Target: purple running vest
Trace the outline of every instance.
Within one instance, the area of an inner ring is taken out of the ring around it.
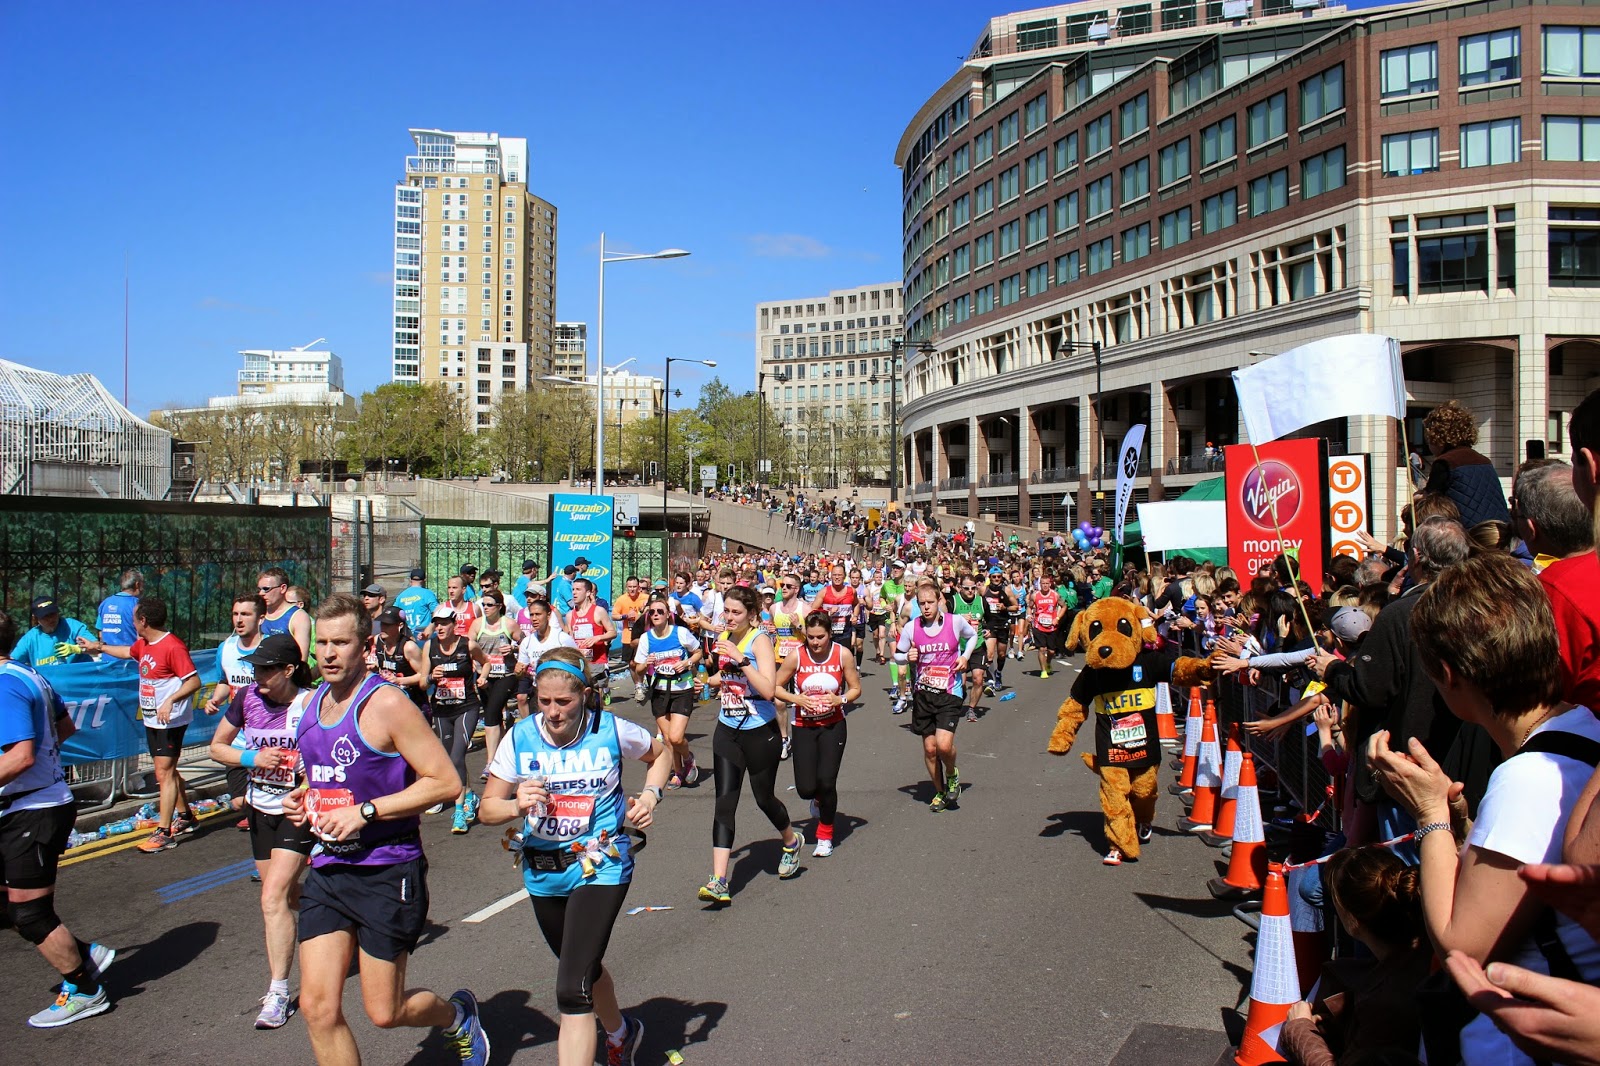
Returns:
[[[358,727],[360,710],[375,692],[389,684],[380,677],[370,674],[362,681],[340,720],[330,726],[321,725],[320,709],[330,686],[323,682],[316,690],[300,723],[298,743],[310,788],[325,809],[337,806],[354,806],[401,791],[415,780],[415,770],[397,753],[381,753],[368,746]],[[356,837],[338,843],[319,839],[320,847],[312,858],[313,868],[334,863],[357,865],[392,865],[422,856],[417,816],[404,819],[380,821],[366,825]]]

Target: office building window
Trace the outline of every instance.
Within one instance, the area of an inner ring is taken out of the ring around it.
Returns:
[[[1163,215],[1160,220],[1161,247],[1168,248],[1188,242],[1192,234],[1192,213],[1190,207],[1184,207],[1176,211]]]
[[[1019,114],[1015,111],[1001,119],[998,125],[999,145],[999,150],[1004,151],[1016,144],[1019,139]]]
[[[999,202],[1003,205],[1017,198],[1020,194],[1020,167],[1015,165],[1000,173],[998,181],[999,189]]]
[[[1430,42],[1407,47],[1385,50],[1380,55],[1380,95],[1384,99],[1434,92],[1438,90],[1438,43]]]
[[[1108,237],[1090,245],[1088,249],[1088,256],[1087,273],[1091,275],[1111,269],[1114,263],[1114,247],[1112,238]]]
[[[1047,262],[1032,266],[1027,270],[1026,281],[1026,295],[1037,295],[1046,292],[1049,287],[1051,268]]]
[[[1382,171],[1385,176],[1403,176],[1433,172],[1439,170],[1439,130],[1430,129],[1390,135],[1382,137]]]
[[[1150,190],[1149,183],[1149,161],[1147,157],[1121,168],[1122,203],[1127,204],[1147,196]]]
[[[1553,206],[1548,210],[1551,224],[1548,233],[1548,262],[1549,282],[1552,287],[1600,287],[1600,224],[1600,208],[1581,207],[1567,208]],[[1574,222],[1590,223],[1582,228],[1569,225]]]
[[[973,293],[975,313],[981,315],[993,311],[995,304],[995,286],[991,284],[980,288]]]
[[[1520,29],[1508,29],[1461,38],[1459,44],[1459,62],[1460,84],[1462,88],[1520,79]]]
[[[999,254],[1002,258],[1015,254],[1021,250],[1021,225],[1020,220],[1013,220],[1000,226],[998,231],[999,241]]]
[[[1600,79],[1600,27],[1560,26],[1545,26],[1542,30],[1542,73],[1549,77]]]
[[[1025,218],[1026,228],[1025,237],[1027,246],[1031,246],[1048,239],[1050,235],[1049,219],[1050,207],[1042,206],[1028,212]]]
[[[1210,234],[1235,225],[1238,217],[1237,198],[1237,190],[1231,188],[1207,198],[1202,203],[1202,233]]]
[[[1001,280],[999,287],[999,302],[1002,307],[1009,306],[1019,301],[1021,297],[1021,274],[1013,274]]]
[[[1286,93],[1281,92],[1248,108],[1247,147],[1252,150],[1286,134]]]
[[[1057,257],[1055,261],[1055,279],[1058,286],[1068,285],[1076,281],[1079,275],[1079,254],[1076,250]]]
[[[1078,134],[1073,132],[1057,140],[1054,145],[1055,159],[1055,171],[1058,175],[1077,165],[1078,161]]]
[[[1204,128],[1201,132],[1201,168],[1207,168],[1232,158],[1236,155],[1236,117],[1230,116]]]
[[[1042,149],[1025,159],[1025,176],[1026,188],[1033,189],[1047,182],[1050,176],[1048,154],[1046,150]]]
[[[1087,187],[1087,205],[1088,217],[1092,220],[1111,211],[1115,206],[1113,200],[1112,179],[1109,174],[1090,183]]]
[[[1144,223],[1124,231],[1121,236],[1123,259],[1125,263],[1150,255],[1151,245],[1151,228],[1149,223]]]
[[[1521,146],[1520,118],[1505,119],[1462,125],[1460,132],[1460,164],[1462,168],[1469,168],[1519,162]]]
[[[1303,161],[1301,169],[1301,194],[1303,200],[1313,198],[1329,191],[1343,187],[1346,183],[1346,153],[1343,145]]]
[[[1159,157],[1159,186],[1164,187],[1189,176],[1190,172],[1190,139],[1186,137],[1161,149]]]
[[[1025,110],[1025,134],[1032,134],[1048,123],[1048,94],[1041,93],[1027,103]]]
[[[1302,82],[1300,86],[1300,109],[1299,120],[1301,125],[1306,125],[1317,121],[1344,108],[1343,64],[1339,64]]]
[[[974,152],[974,165],[981,165],[991,159],[994,154],[994,129],[988,129],[976,135],[973,142]]]
[[[992,179],[977,186],[973,193],[973,207],[974,217],[981,217],[994,209],[994,184]]]
[[[1543,155],[1546,160],[1600,162],[1600,117],[1558,116],[1544,116],[1543,121]]]
[[[1112,121],[1111,114],[1107,112],[1088,123],[1085,130],[1085,143],[1087,156],[1091,159],[1112,147]]]
[[[1149,129],[1149,92],[1143,92],[1132,99],[1121,104],[1119,108],[1119,138],[1125,140]]]
[[[1079,225],[1079,193],[1074,191],[1064,196],[1057,198],[1055,202],[1055,230],[1057,234],[1063,233]]]
[[[992,232],[978,236],[973,242],[975,266],[979,268],[985,267],[994,261],[994,236]]]
[[[1281,169],[1263,177],[1252,180],[1249,184],[1249,212],[1251,217],[1256,217],[1274,210],[1280,209],[1287,205],[1288,187],[1288,169]]]

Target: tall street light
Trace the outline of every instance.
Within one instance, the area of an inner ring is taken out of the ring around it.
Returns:
[[[597,357],[596,387],[597,391],[597,425],[598,429],[597,446],[603,442],[604,411],[603,404],[603,382],[605,373],[618,371],[636,361],[636,357],[631,357],[612,367],[605,367]],[[548,383],[582,388],[587,385],[583,381],[552,374],[541,376],[539,380]],[[591,483],[593,492],[598,495],[603,487],[603,467],[596,463],[596,477]]]
[[[891,444],[890,467],[890,503],[898,503],[900,486],[899,463],[901,447],[898,435],[898,401],[899,383],[903,372],[902,361],[905,343],[902,337],[891,340],[891,353],[888,377],[890,388],[890,434]],[[918,353],[928,357],[936,353],[936,349],[926,338],[917,348]],[[876,373],[868,379],[875,385],[881,381]]]
[[[1073,351],[1088,350],[1092,352],[1095,366],[1096,385],[1094,403],[1096,422],[1095,497],[1092,515],[1093,525],[1102,526],[1103,510],[1103,481],[1104,451],[1102,386],[1102,362],[1103,346],[1101,341],[1070,341],[1063,337],[1058,343],[1055,350],[1056,355],[1063,355]]]
[[[595,490],[597,494],[603,491],[604,479],[604,355],[603,347],[604,323],[605,267],[610,263],[644,260],[677,258],[689,255],[687,250],[671,248],[652,253],[620,253],[608,255],[605,249],[605,234],[601,232],[599,246],[599,277],[596,330],[597,400],[595,461]]]
[[[758,444],[757,467],[757,483],[764,487],[767,483],[767,477],[763,467],[767,464],[765,442],[765,407],[766,403],[764,385],[766,375],[765,371],[758,371]],[[774,380],[780,385],[789,381],[790,377],[787,371],[779,370],[774,373]]]
[[[662,464],[661,468],[662,488],[661,510],[663,535],[669,536],[668,517],[668,465],[670,426],[670,402],[672,395],[670,383],[671,365],[676,362],[696,363],[709,368],[715,368],[718,364],[713,360],[696,359],[689,357],[667,357],[665,361],[663,399],[662,446]],[[686,472],[686,482],[692,483],[693,471]],[[692,499],[691,501],[691,529],[692,527]]]

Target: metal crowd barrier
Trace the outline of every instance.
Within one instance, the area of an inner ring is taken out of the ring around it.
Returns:
[[[1317,736],[1305,733],[1312,720],[1309,716],[1290,724],[1277,737],[1255,736],[1243,732],[1241,744],[1252,754],[1258,768],[1269,768],[1278,778],[1280,800],[1287,800],[1296,810],[1296,817],[1330,832],[1339,830],[1339,806],[1331,789],[1333,783],[1319,756]],[[1249,722],[1272,717],[1292,707],[1290,687],[1284,675],[1262,672],[1258,684],[1246,684],[1243,672],[1219,677],[1214,684],[1220,732],[1227,724]]]
[[[146,752],[135,757],[79,763],[63,767],[66,780],[78,802],[78,814],[86,814],[107,810],[123,799],[152,799],[159,794],[154,778],[154,764]],[[211,784],[226,776],[226,769],[212,760],[208,754],[209,740],[183,747],[178,762],[186,786],[191,788]]]

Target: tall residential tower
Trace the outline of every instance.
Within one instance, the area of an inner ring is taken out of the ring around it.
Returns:
[[[405,176],[395,187],[393,381],[446,384],[469,404],[469,422],[475,429],[490,426],[494,400],[505,391],[524,388],[553,370],[556,208],[529,191],[527,140],[497,135],[412,128],[417,153],[406,158]]]

